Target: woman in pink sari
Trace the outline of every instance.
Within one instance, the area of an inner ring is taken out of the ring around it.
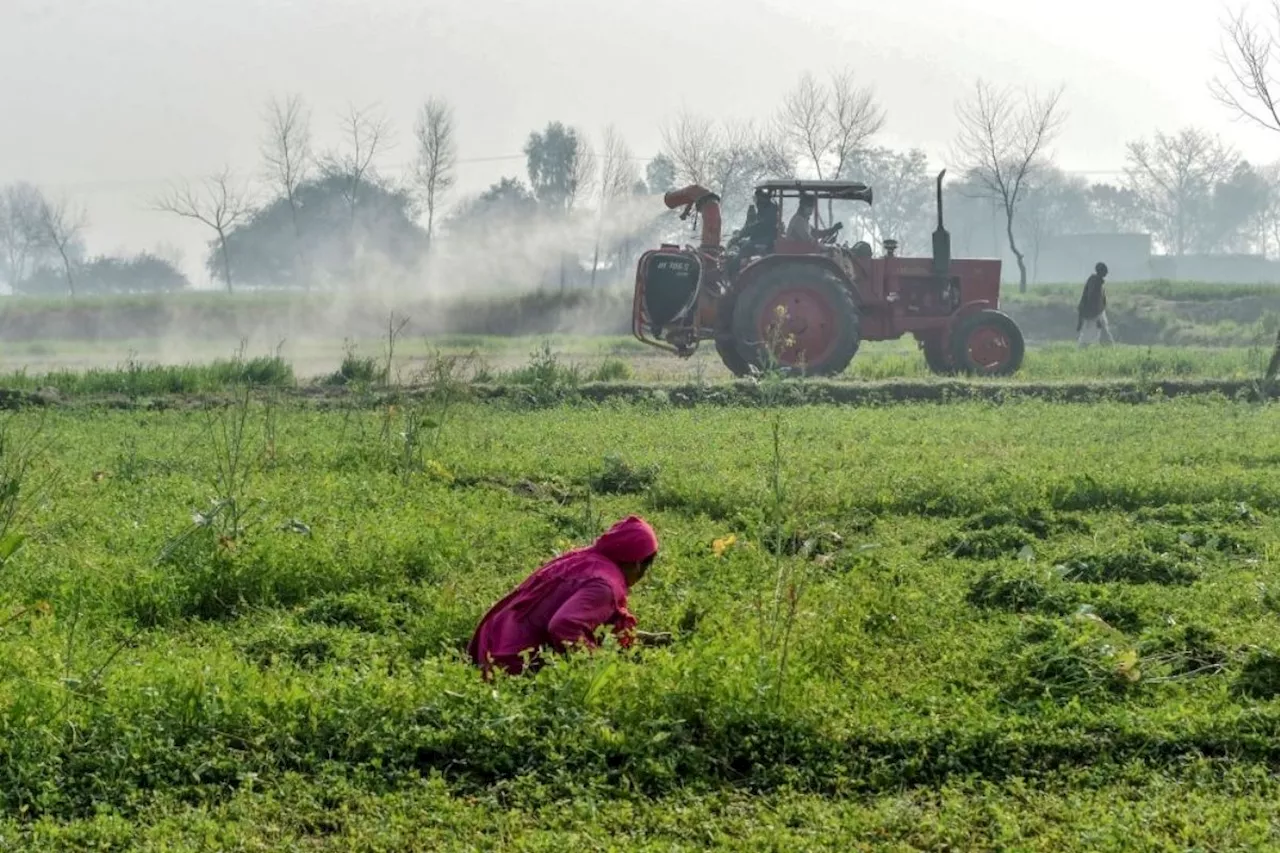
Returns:
[[[568,552],[540,568],[489,610],[478,625],[467,652],[488,677],[495,665],[514,675],[541,667],[541,650],[566,651],[571,645],[596,646],[595,630],[608,624],[624,648],[636,641],[662,645],[670,636],[635,631],[636,620],[627,610],[627,591],[643,578],[658,552],[658,541],[650,524],[633,515],[616,524],[589,547]]]

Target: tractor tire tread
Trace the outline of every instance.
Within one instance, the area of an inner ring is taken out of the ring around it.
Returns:
[[[962,317],[954,328],[951,337],[952,359],[958,370],[968,374],[982,373],[989,376],[1010,376],[1020,368],[1025,356],[1025,339],[1019,327],[1009,315],[994,309],[984,309]],[[972,364],[969,355],[967,344],[969,338],[978,327],[989,324],[998,326],[1009,338],[1011,355],[1007,362],[994,371],[982,371]]]
[[[756,318],[762,301],[773,288],[786,286],[802,275],[814,283],[821,283],[829,288],[837,311],[847,319],[834,352],[823,364],[809,367],[803,371],[796,368],[781,368],[780,373],[789,376],[833,376],[843,372],[856,354],[861,342],[860,314],[855,297],[842,279],[825,269],[815,269],[804,264],[801,272],[788,274],[789,265],[781,265],[763,273],[758,280],[748,285],[736,298],[732,318],[733,339],[740,357],[750,370],[763,370],[765,363],[760,347],[749,342],[756,334]]]

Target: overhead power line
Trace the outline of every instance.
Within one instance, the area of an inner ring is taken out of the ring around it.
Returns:
[[[136,178],[105,178],[76,181],[36,180],[30,181],[37,184],[46,183],[68,190],[117,189],[139,189],[165,186],[191,178],[140,177]],[[527,156],[523,152],[495,155],[458,158],[455,162],[460,165],[523,161]],[[1062,169],[1063,174],[1080,176],[1118,176],[1126,173],[1120,169]],[[413,167],[414,162],[406,161],[389,165],[387,169],[406,171]],[[638,163],[650,163],[656,156],[629,156],[628,160]],[[0,179],[0,184],[8,181]],[[18,178],[8,180],[24,180]]]

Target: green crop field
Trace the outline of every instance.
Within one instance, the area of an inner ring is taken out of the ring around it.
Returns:
[[[865,406],[797,405],[785,387],[766,379],[751,405],[674,406],[663,396],[592,404],[566,393],[565,367],[536,359],[511,381],[539,392],[479,400],[443,368],[419,395],[349,392],[316,404],[277,368],[226,362],[176,390],[193,396],[164,409],[126,395],[115,409],[66,397],[112,389],[65,387],[63,403],[5,414],[0,468],[0,849],[198,850],[929,849],[979,850],[1254,849],[1280,845],[1280,575],[1280,412],[1273,405],[1210,395],[1146,402],[1069,403],[1030,399]],[[577,655],[532,677],[484,684],[461,651],[483,610],[538,564],[633,511],[654,521],[664,553],[631,602],[643,628],[675,633],[670,649]]]

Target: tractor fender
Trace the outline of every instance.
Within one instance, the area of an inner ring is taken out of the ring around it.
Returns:
[[[831,274],[840,280],[850,292],[856,306],[861,307],[860,296],[856,287],[835,261],[823,255],[772,255],[764,257],[750,264],[739,272],[725,297],[734,299],[764,273],[781,265],[802,265],[816,267]]]
[[[954,326],[959,319],[982,310],[996,310],[995,306],[988,300],[974,300],[963,304],[953,313],[951,323],[948,325]]]

